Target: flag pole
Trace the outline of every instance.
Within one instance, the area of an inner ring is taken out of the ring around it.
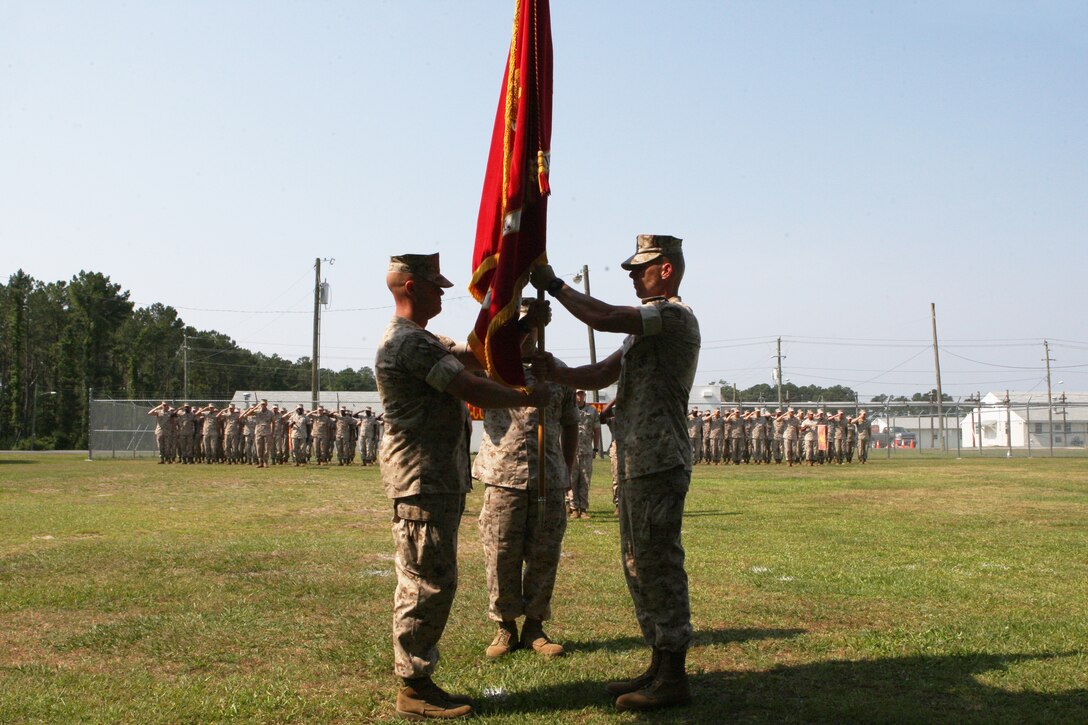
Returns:
[[[547,485],[545,477],[546,469],[546,436],[545,432],[546,416],[546,405],[538,408],[537,447],[538,509],[538,523],[541,530],[545,523],[547,495]],[[537,339],[537,350],[540,354],[545,352],[545,318],[542,318],[539,323]],[[544,290],[537,290],[537,297],[539,304],[545,304],[544,297]],[[535,385],[542,385],[547,383],[535,380]]]

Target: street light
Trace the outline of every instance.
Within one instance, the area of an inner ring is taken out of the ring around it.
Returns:
[[[37,402],[40,395],[57,395],[56,391],[50,391],[39,394],[37,388],[37,381],[34,385],[31,424],[30,447],[31,451],[35,450],[36,436],[36,426]]]
[[[588,265],[583,265],[582,271],[577,273],[572,277],[572,281],[576,284],[583,283],[583,290],[586,295],[590,297],[590,291],[589,270]],[[596,364],[595,338],[593,328],[587,324],[590,359],[591,364]],[[599,402],[599,391],[595,389],[592,392],[594,404]]]

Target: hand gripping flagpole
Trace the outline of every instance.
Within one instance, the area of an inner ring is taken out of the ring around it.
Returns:
[[[545,431],[546,417],[546,405],[538,407],[537,448],[538,511],[538,526],[541,531],[545,525],[547,496],[546,469],[546,435]],[[545,352],[545,316],[539,322],[537,341],[537,351],[541,354]],[[540,304],[544,304],[544,290],[538,290],[537,298]],[[534,381],[534,385],[545,385],[543,381]]]

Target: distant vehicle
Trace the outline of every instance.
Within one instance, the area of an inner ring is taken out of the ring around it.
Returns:
[[[894,445],[898,447],[917,447],[917,438],[916,434],[905,428],[898,426],[892,426],[885,431],[871,434],[871,442],[874,446],[879,444],[880,447],[887,447],[889,439],[894,441]]]

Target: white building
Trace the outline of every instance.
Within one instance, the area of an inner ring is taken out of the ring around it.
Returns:
[[[1052,406],[1048,407],[1045,392],[1009,393],[1007,400],[1004,392],[991,392],[982,397],[981,404],[971,409],[960,422],[963,447],[1014,447],[1050,448],[1052,435],[1053,446],[1081,448],[1088,446],[1088,393],[1060,393],[1052,396]]]

